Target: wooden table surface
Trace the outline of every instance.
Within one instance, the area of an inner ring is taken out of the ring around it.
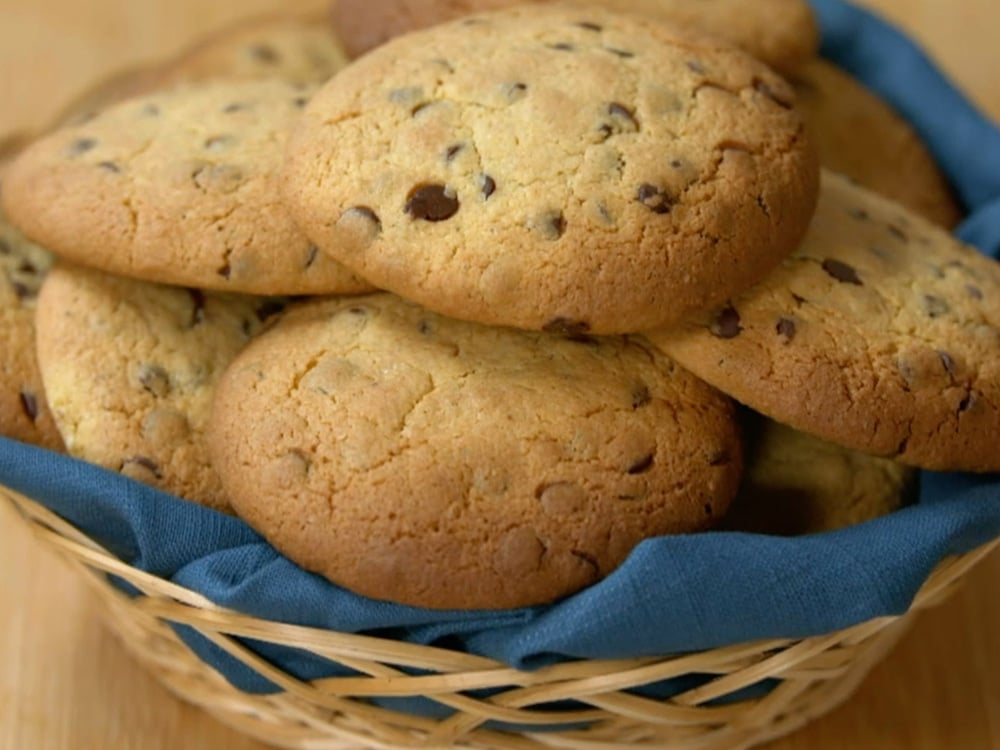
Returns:
[[[74,576],[50,551],[39,548],[8,508],[2,508],[0,520],[0,750],[49,750],[107,748],[252,750],[264,746],[240,736],[172,696],[144,673],[100,625],[92,601]],[[941,607],[921,615],[913,629],[846,705],[793,735],[769,745],[769,750],[1000,750],[1000,554],[994,554],[969,576],[965,587]],[[307,3],[267,0],[0,0],[0,133],[43,126],[70,97],[95,80],[122,67],[169,53],[194,34],[243,15]],[[995,36],[1000,24],[1000,0],[862,0],[911,32],[994,120],[1000,120],[1000,55]]]

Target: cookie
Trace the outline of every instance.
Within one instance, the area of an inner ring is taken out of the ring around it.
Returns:
[[[211,293],[125,279],[76,266],[56,265],[47,276],[40,295],[36,323],[39,364],[53,414],[69,454],[215,509],[230,510],[217,475],[209,463],[205,437],[213,390],[222,371],[274,310],[273,300]]]
[[[597,5],[623,12],[637,13],[661,21],[703,30],[737,45],[781,72],[790,73],[815,56],[818,48],[818,31],[811,9],[803,0],[769,0],[754,2],[739,0],[607,0],[590,3],[583,0],[576,5]],[[331,7],[331,17],[349,55],[355,58],[401,34],[477,13],[524,4],[525,0],[336,0]]]
[[[52,262],[51,254],[27,240],[0,215],[0,351],[3,355],[0,359],[0,435],[60,451],[62,443],[49,409],[35,356],[35,334],[34,317],[38,292],[45,274]]]
[[[295,15],[285,14],[254,17],[221,28],[201,38],[164,62],[118,71],[84,91],[62,109],[54,121],[54,128],[74,124],[91,117],[102,110],[121,101],[183,84],[216,80],[260,80],[273,78],[300,85],[324,83],[347,63],[346,52],[322,15]]]
[[[221,29],[200,39],[164,66],[161,72],[161,86],[217,79],[245,80],[275,78],[294,84],[317,84],[325,82],[347,64],[347,54],[323,14],[305,15],[283,14],[251,18]]]
[[[434,608],[506,608],[552,601],[608,575],[643,537],[702,529],[723,515],[738,482],[741,454],[730,402],[637,339],[566,337],[480,326],[439,316],[386,293],[351,299],[327,298],[291,308],[232,363],[217,388],[210,438],[213,460],[237,513],[297,563],[363,595]]]
[[[254,294],[308,294],[364,291],[372,288],[318,250],[295,226],[279,199],[274,175],[281,163],[287,131],[307,101],[311,90],[276,80],[206,83],[128,100],[79,125],[63,128],[34,143],[10,166],[4,182],[3,203],[11,219],[25,234],[63,258],[108,272],[161,283]]]
[[[945,227],[953,227],[961,219],[961,211],[944,176],[912,127],[882,100],[849,75],[826,61],[815,60],[804,67],[793,80],[797,92],[799,108],[806,118],[812,140],[817,146],[822,164],[895,201]]]
[[[849,450],[759,416],[745,419],[745,469],[740,488],[721,525],[722,529],[789,536],[831,531],[877,518],[898,510],[912,499],[916,489],[916,471],[895,461]]]
[[[987,437],[1000,434],[1000,264],[958,241],[927,220],[832,173],[824,176],[817,214],[801,247],[764,281],[710,313],[700,315],[678,327],[648,333],[653,342],[691,371],[750,407],[790,426],[852,449],[893,458],[910,465],[939,470],[1000,471],[1000,445]]]
[[[735,49],[713,41],[672,35],[658,26],[607,11],[534,5],[458,21],[395,39],[354,62],[317,92],[290,138],[283,185],[289,207],[301,227],[320,248],[375,284],[451,317],[520,328],[612,334],[651,328],[719,302],[760,278],[796,246],[809,221],[817,186],[817,168],[789,87],[763,65]]]

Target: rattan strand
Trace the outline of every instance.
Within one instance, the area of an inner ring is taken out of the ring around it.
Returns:
[[[126,565],[69,524],[28,498],[0,487],[0,496],[13,504],[41,543],[55,550],[76,568],[98,597],[106,622],[128,651],[174,693],[248,736],[288,750],[358,750],[362,748],[476,748],[482,750],[540,750],[547,747],[580,750],[630,750],[637,747],[677,750],[743,750],[792,732],[845,700],[902,635],[916,611],[944,600],[969,569],[981,560],[1000,540],[964,555],[945,560],[933,571],[905,616],[878,618],[826,635],[798,640],[769,640],[662,658],[578,661],[529,672],[516,670],[490,659],[444,649],[268,621],[220,608],[199,594]],[[271,696],[241,693],[191,652],[170,626],[186,625],[281,688]],[[355,675],[303,682],[262,659],[241,644],[244,637],[307,650],[352,670]],[[446,720],[419,717],[375,705],[371,698],[426,697],[453,712]],[[687,674],[716,675],[709,682],[665,700],[653,700],[628,691]],[[781,682],[763,697],[716,702],[768,678]],[[108,573],[125,580],[144,595],[130,598],[109,583]],[[477,690],[497,691],[487,699],[468,695]],[[555,710],[552,705],[568,701],[574,707]],[[518,728],[497,729],[495,722],[515,724]]]

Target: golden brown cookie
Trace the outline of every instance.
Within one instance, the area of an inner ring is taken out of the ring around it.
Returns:
[[[445,24],[395,39],[356,61],[317,92],[290,139],[283,185],[289,208],[305,232],[325,252],[374,283],[444,314],[483,323],[536,329],[617,334],[662,325],[723,300],[762,277],[797,245],[812,213],[818,175],[790,87],[762,64],[721,42],[672,35],[660,26],[598,9],[532,5]]]
[[[622,12],[636,13],[655,20],[702,30],[737,45],[781,72],[791,73],[816,54],[818,47],[818,30],[811,10],[804,0],[626,0],[580,0],[577,5],[594,5]],[[357,57],[399,35],[473,14],[542,0],[524,0],[336,0],[331,7],[331,19],[351,57]]]
[[[205,437],[214,387],[224,368],[276,307],[273,301],[260,298],[213,294],[126,279],[74,266],[58,265],[47,276],[40,296],[36,325],[39,364],[54,417],[70,454],[215,509],[229,511],[229,504],[209,460]]]
[[[832,173],[825,173],[816,216],[800,249],[762,282],[713,312],[694,317],[680,326],[648,333],[653,342],[690,370],[743,403],[783,423],[840,445],[933,470],[1000,471],[1000,443],[988,437],[1000,434],[1000,264],[966,246],[929,221]]]
[[[721,525],[722,529],[788,536],[830,531],[870,520],[891,513],[910,501],[916,489],[916,471],[890,459],[881,458],[847,449],[759,416],[744,420],[745,468],[740,489]]]
[[[221,28],[200,38],[167,60],[118,71],[83,91],[54,118],[53,128],[76,124],[94,116],[102,110],[127,99],[184,84],[217,80],[252,80],[277,79],[293,84],[321,84],[346,65],[346,53],[323,15],[276,14],[254,17]]]
[[[104,271],[154,282],[255,294],[302,294],[359,292],[372,287],[319,251],[296,227],[277,194],[275,175],[282,161],[287,132],[306,103],[312,90],[277,80],[243,82],[215,82],[192,85],[123,102],[82,123],[56,131],[29,146],[10,167],[4,179],[3,203],[11,220],[29,237],[65,259]]]
[[[650,536],[703,529],[722,515],[737,485],[742,457],[730,402],[637,339],[565,337],[481,326],[441,317],[386,293],[358,298],[317,300],[287,311],[272,328],[253,342],[228,368],[216,392],[210,439],[213,460],[236,512],[294,561],[366,596],[437,608],[504,608],[551,601],[597,581],[614,569],[640,540]]]
[[[34,318],[38,292],[45,274],[52,262],[51,254],[27,240],[0,215],[0,354],[0,435],[60,451],[62,443],[48,406],[35,355],[35,333]]]
[[[961,211],[944,176],[923,143],[910,125],[877,96],[849,75],[827,62],[817,59],[804,67],[793,80],[798,97],[798,106],[806,118],[812,140],[817,146],[822,164],[829,169],[847,175],[862,185],[898,202],[948,229],[961,219]]]

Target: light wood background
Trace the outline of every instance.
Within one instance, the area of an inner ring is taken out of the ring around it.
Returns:
[[[127,749],[159,750],[260,749],[264,746],[236,734],[166,692],[129,659],[100,624],[89,597],[62,563],[31,540],[11,511],[3,507],[0,520],[0,750],[50,750]],[[995,554],[970,575],[966,586],[942,607],[923,615],[901,644],[873,673],[849,703],[795,734],[769,746],[769,750],[1000,750],[1000,554]],[[122,67],[168,54],[194,34],[247,14],[289,7],[316,7],[316,2],[271,0],[0,0],[0,133],[43,126],[69,98],[94,81]],[[1000,121],[1000,55],[995,34],[1000,25],[1000,0],[861,0],[915,35],[984,110]]]

